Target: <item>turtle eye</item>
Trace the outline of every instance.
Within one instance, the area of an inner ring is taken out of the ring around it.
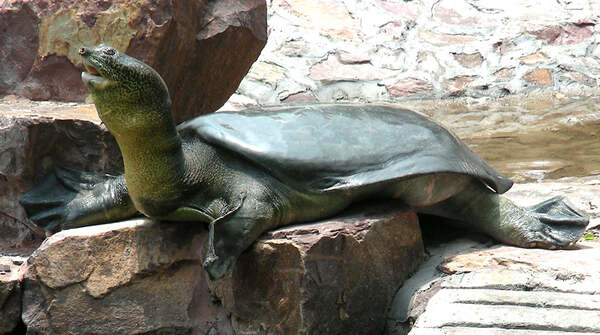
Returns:
[[[111,56],[115,54],[115,49],[111,48],[107,48],[103,50],[104,53],[108,55],[112,55]]]

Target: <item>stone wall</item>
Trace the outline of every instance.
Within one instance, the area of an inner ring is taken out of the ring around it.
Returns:
[[[399,102],[407,99],[440,98],[461,96],[480,97],[496,97],[511,94],[523,95],[541,89],[579,95],[598,85],[600,74],[600,29],[599,25],[600,2],[579,0],[568,1],[522,0],[511,1],[437,0],[380,0],[368,1],[346,0],[270,0],[268,10],[269,36],[267,45],[225,109],[238,108],[242,105],[269,104],[309,101],[313,102],[348,101],[362,102],[385,101]]]

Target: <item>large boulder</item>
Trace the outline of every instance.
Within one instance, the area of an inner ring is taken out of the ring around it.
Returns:
[[[213,290],[221,300],[224,307],[232,313],[232,324],[235,332],[241,334],[380,334],[385,326],[386,314],[395,292],[414,271],[423,260],[423,247],[417,218],[414,212],[392,206],[372,206],[339,217],[314,223],[285,227],[267,233],[247,252],[241,256],[231,277],[212,283]]]
[[[212,299],[207,287],[201,262],[201,253],[206,235],[203,225],[183,224],[161,224],[143,219],[122,222],[64,231],[52,236],[28,259],[24,285],[22,318],[30,334],[147,334],[151,333],[172,334],[208,334],[213,328],[223,334],[230,333],[227,312]]]
[[[28,220],[23,209],[18,202],[18,198],[43,178],[53,166],[58,165],[90,171],[103,171],[117,173],[122,169],[122,163],[116,142],[99,120],[93,106],[70,103],[46,102],[36,102],[12,96],[0,99],[0,187],[0,253],[12,253],[29,254],[40,244],[44,237],[32,233],[27,227]]]
[[[22,269],[25,274],[23,289],[23,320],[30,334],[128,334],[147,333],[184,334],[309,333],[381,333],[387,310],[395,291],[423,259],[423,249],[416,214],[400,207],[375,207],[341,217],[310,224],[286,227],[266,234],[238,260],[232,276],[210,282],[201,265],[207,235],[204,226],[184,223],[160,223],[140,219],[64,231],[50,237],[32,255]]]
[[[164,78],[171,92],[176,121],[182,121],[198,115],[215,111],[228,99],[259,54],[266,42],[266,0],[173,1],[161,0],[156,1],[142,0],[129,1],[99,0],[88,1],[30,0],[3,1],[0,5],[0,43],[2,50],[0,61],[0,94],[15,94],[38,100],[83,101],[88,93],[80,79],[82,64],[77,52],[81,46],[105,43],[144,61],[156,69]]]

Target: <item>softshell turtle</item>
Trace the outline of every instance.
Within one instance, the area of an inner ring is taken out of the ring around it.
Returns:
[[[330,104],[258,108],[234,113],[218,113],[199,117],[175,127],[171,111],[171,103],[165,83],[151,67],[110,47],[101,45],[80,50],[86,70],[81,76],[91,93],[99,115],[117,141],[123,156],[125,175],[115,176],[58,168],[41,183],[22,197],[21,202],[32,220],[49,231],[110,222],[141,214],[158,220],[203,222],[209,224],[209,242],[204,264],[211,277],[220,277],[229,272],[238,256],[265,231],[279,226],[329,217],[338,213],[352,203],[370,198],[393,198],[411,206],[417,211],[461,220],[467,226],[487,233],[499,241],[523,247],[562,248],[576,242],[583,232],[589,219],[561,198],[554,198],[530,208],[520,208],[499,194],[511,188],[512,182],[495,171],[453,134],[423,115],[391,106]]]

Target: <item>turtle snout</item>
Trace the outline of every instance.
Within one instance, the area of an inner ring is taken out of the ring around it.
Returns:
[[[81,56],[84,56],[89,54],[89,50],[87,48],[83,47],[81,47],[78,52]]]

